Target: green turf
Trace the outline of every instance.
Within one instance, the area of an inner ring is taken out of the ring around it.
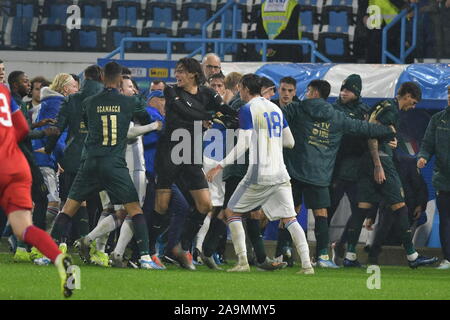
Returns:
[[[251,273],[232,273],[211,271],[204,266],[199,266],[197,271],[191,272],[170,265],[167,271],[104,268],[93,266],[81,265],[81,290],[76,290],[72,299],[107,299],[196,300],[210,299],[231,300],[250,300],[346,299],[450,299],[450,272],[438,270],[429,267],[413,270],[406,267],[381,267],[381,289],[369,290],[366,285],[369,275],[365,269],[317,269],[314,276],[297,275],[298,267],[290,268],[274,272],[262,272],[253,267]],[[0,299],[62,299],[59,290],[59,281],[56,270],[53,266],[36,266],[29,263],[13,263],[11,254],[0,252]],[[80,263],[76,257],[75,262]]]

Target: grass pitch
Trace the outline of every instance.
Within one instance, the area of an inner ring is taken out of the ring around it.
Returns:
[[[76,254],[72,254],[76,262],[81,268],[81,289],[75,291],[71,299],[76,300],[116,299],[123,300],[137,299],[154,300],[296,300],[339,299],[366,299],[370,300],[387,299],[450,299],[450,272],[446,270],[437,270],[431,267],[425,267],[414,270],[404,267],[381,266],[381,289],[367,289],[367,281],[370,276],[366,268],[356,269],[316,269],[316,275],[308,276],[296,274],[298,266],[273,272],[262,272],[253,267],[251,273],[232,273],[212,271],[205,266],[199,266],[195,272],[183,270],[169,265],[167,270],[145,270],[104,268],[82,264]],[[38,299],[63,300],[59,289],[59,280],[55,266],[37,266],[30,263],[14,263],[11,254],[2,252],[0,256],[0,299]],[[231,268],[231,264],[223,267]]]

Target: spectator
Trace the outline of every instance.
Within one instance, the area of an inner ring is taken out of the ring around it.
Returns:
[[[211,88],[215,90],[216,92],[220,94],[221,97],[224,97],[225,93],[225,87],[224,83],[225,77],[221,72],[219,73],[213,74],[209,79],[208,77],[208,82]]]
[[[266,1],[262,4],[261,11],[261,16],[258,21],[256,33],[259,39],[266,39],[277,40],[286,39],[301,40],[301,33],[299,32],[300,24],[299,13],[300,7],[296,0],[289,0],[287,1]],[[298,62],[302,61],[302,52],[301,47],[290,44],[286,45],[278,45],[270,44],[267,48],[267,61],[281,61]]]
[[[363,10],[366,14],[363,19],[364,23],[367,28],[367,42],[366,63],[381,63],[382,35],[383,28],[391,22],[400,12],[402,8],[406,5],[406,1],[400,0],[371,0],[367,3],[363,4]],[[399,56],[400,24],[396,24],[388,33],[387,46],[390,52],[396,56]],[[369,6],[378,6],[380,11],[370,10],[368,11]],[[382,16],[377,16],[378,13]]]
[[[31,90],[28,96],[32,99],[27,103],[27,109],[32,123],[36,122],[37,117],[41,106],[40,102],[41,98],[41,89],[44,87],[48,87],[50,84],[48,80],[41,76],[40,76],[33,78],[31,81]]]
[[[27,116],[26,105],[23,101],[23,97],[27,96],[30,91],[30,82],[26,74],[22,71],[14,71],[9,74],[8,78],[8,82],[11,92],[12,97],[15,101],[21,108],[22,112]]]
[[[242,78],[242,74],[237,72],[231,72],[226,76],[224,80],[225,90],[226,91],[223,99],[225,103],[230,104],[231,106],[233,98],[234,97],[238,94],[238,84],[241,78]]]
[[[425,134],[418,157],[417,168],[423,168],[434,154],[436,158],[432,181],[437,194],[436,203],[438,208],[440,221],[439,226],[440,239],[444,258],[438,269],[450,270],[450,176],[449,169],[450,165],[448,144],[450,141],[450,84],[447,89],[448,93],[448,108],[433,115],[426,130]]]
[[[209,79],[213,74],[220,73],[221,71],[221,62],[220,57],[213,53],[209,53],[203,58],[202,63],[202,68],[206,79]]]
[[[163,91],[165,87],[165,82],[161,80],[155,80],[151,82],[150,88],[150,92],[156,91],[158,91],[156,90]]]
[[[289,76],[285,77],[280,80],[279,95],[279,99],[271,101],[276,104],[280,107],[283,107],[289,104],[294,101],[298,102],[299,100],[296,95],[296,85],[297,83],[295,79]]]

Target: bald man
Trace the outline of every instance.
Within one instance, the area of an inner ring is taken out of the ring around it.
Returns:
[[[221,71],[221,61],[219,57],[215,54],[214,53],[210,53],[206,55],[205,55],[202,61],[202,68],[206,79],[208,79],[214,74],[220,73]]]

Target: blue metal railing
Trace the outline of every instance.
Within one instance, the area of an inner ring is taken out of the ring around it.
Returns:
[[[409,56],[416,46],[417,36],[418,9],[417,4],[411,4],[414,12],[413,20],[412,39],[412,43],[410,48],[405,51],[406,37],[406,19],[408,14],[410,10],[406,9],[402,10],[388,25],[383,28],[382,37],[382,63],[385,64],[387,63],[387,58],[389,58],[398,64],[404,64],[407,56]],[[392,53],[388,51],[387,45],[388,39],[388,31],[395,25],[399,22],[401,21],[400,49],[400,57],[395,57]]]
[[[166,56],[167,60],[172,60],[172,43],[176,42],[193,43],[213,43],[216,45],[224,43],[245,44],[262,44],[262,61],[267,62],[267,44],[282,44],[305,45],[309,46],[311,49],[311,62],[316,62],[317,57],[324,62],[330,63],[331,61],[316,50],[316,44],[310,40],[271,40],[263,39],[265,40],[251,39],[213,39],[191,38],[171,38],[163,37],[159,38],[137,37],[126,37],[121,40],[119,47],[104,58],[107,59],[111,58],[117,54],[120,54],[120,59],[125,59],[125,44],[128,42],[166,42],[167,47]]]

